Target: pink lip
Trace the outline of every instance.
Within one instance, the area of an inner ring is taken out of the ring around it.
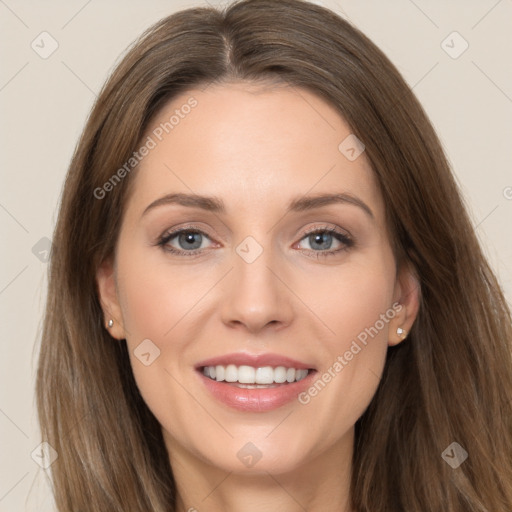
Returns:
[[[289,368],[304,369],[309,369],[313,368],[311,364],[307,364],[285,356],[271,353],[259,354],[259,355],[244,353],[232,353],[215,357],[202,361],[195,366],[196,369],[201,369],[206,366],[212,366],[221,365],[225,366],[232,364],[239,366],[243,365],[252,366],[256,368],[260,367],[269,366],[275,367],[282,366]]]
[[[310,386],[317,373],[311,364],[307,364],[288,357],[270,353],[256,355],[245,353],[231,353],[201,361],[195,368],[200,379],[212,395],[221,402],[230,407],[245,412],[262,412],[272,410],[282,406],[297,398],[298,395]],[[304,369],[312,370],[305,378],[297,382],[276,385],[276,387],[251,389],[238,387],[224,381],[218,382],[204,375],[202,371],[204,367],[220,365],[226,366],[232,364],[237,366],[246,365],[257,368],[267,366],[277,367],[282,366],[289,368]]]
[[[318,372],[316,370],[310,371],[308,375],[300,381],[284,384],[279,384],[275,387],[271,388],[262,388],[250,389],[237,387],[224,381],[218,382],[206,376],[198,370],[197,374],[203,383],[216,399],[228,406],[235,409],[246,412],[264,412],[278,408],[288,403],[297,398],[300,393],[304,391],[310,386]]]

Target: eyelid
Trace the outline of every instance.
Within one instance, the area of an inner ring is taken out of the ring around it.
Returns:
[[[349,232],[345,229],[335,226],[324,223],[307,229],[302,235],[304,238],[306,235],[320,231],[334,232],[347,237],[348,238],[352,238]]]

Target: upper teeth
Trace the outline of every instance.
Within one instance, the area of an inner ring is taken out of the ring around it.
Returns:
[[[218,381],[235,382],[250,384],[267,384],[299,381],[307,376],[309,370],[303,369],[288,368],[281,366],[274,368],[270,366],[261,367],[257,368],[244,365],[238,366],[230,364],[226,366],[222,365],[204,367],[203,370],[204,375]]]

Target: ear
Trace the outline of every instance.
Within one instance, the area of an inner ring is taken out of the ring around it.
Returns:
[[[108,258],[101,264],[96,273],[96,280],[98,291],[99,299],[103,310],[105,327],[112,337],[120,340],[125,338],[125,332],[121,309],[118,298],[117,285],[115,279],[115,270],[113,258]],[[109,320],[113,321],[112,326],[109,326]]]
[[[405,339],[410,331],[419,311],[421,292],[419,281],[415,273],[410,265],[403,264],[398,273],[394,291],[394,304],[397,303],[402,307],[395,307],[396,314],[394,318],[390,320],[389,325],[388,344],[391,346],[397,345]]]

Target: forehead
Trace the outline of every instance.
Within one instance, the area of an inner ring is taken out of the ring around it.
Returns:
[[[133,201],[139,210],[163,194],[175,192],[193,193],[222,197],[229,211],[237,212],[266,206],[269,211],[300,195],[330,192],[350,192],[373,204],[372,208],[378,215],[382,213],[383,205],[371,167],[363,151],[355,160],[347,157],[355,153],[346,153],[347,146],[354,146],[350,127],[332,106],[316,95],[302,88],[281,85],[264,87],[245,83],[211,85],[204,90],[191,89],[172,99],[156,114],[141,141],[152,147],[140,162],[135,177]]]

